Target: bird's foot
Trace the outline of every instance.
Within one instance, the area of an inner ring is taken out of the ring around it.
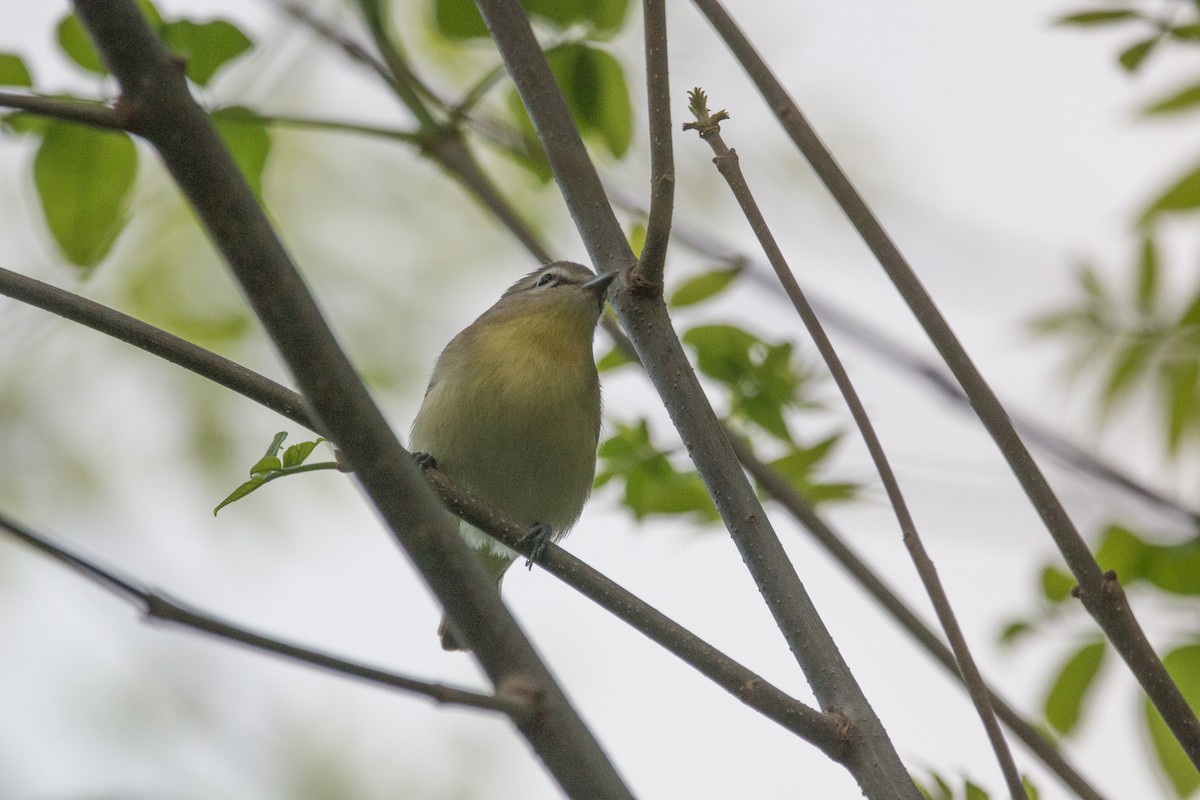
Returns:
[[[418,467],[422,469],[432,469],[438,467],[435,458],[430,454],[422,452],[415,452],[411,454]]]
[[[544,523],[535,523],[518,542],[519,544],[534,543],[526,562],[526,566],[530,571],[534,563],[542,558],[552,537],[553,527]]]

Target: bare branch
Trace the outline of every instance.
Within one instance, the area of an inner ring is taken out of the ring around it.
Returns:
[[[671,122],[667,24],[664,0],[644,0],[644,35],[651,167],[650,208],[645,241],[637,268],[630,273],[630,279],[646,285],[648,289],[662,291],[664,265],[669,241],[673,210],[675,182],[672,141],[673,134]]]
[[[697,120],[696,128],[701,138],[709,144],[714,154],[714,163],[736,199],[777,276],[828,368],[858,428],[878,473],[903,535],[903,539],[954,653],[961,678],[983,724],[1013,800],[1028,798],[1010,749],[997,720],[985,685],[931,558],[925,549],[896,477],[871,421],[838,355],[810,304],[799,286],[760,209],[740,168],[738,155],[723,142],[719,120],[729,118],[723,111],[710,116],[702,90],[696,88],[691,94],[693,112]]]
[[[127,129],[128,120],[120,111],[102,103],[71,99],[45,97],[34,95],[0,91],[0,106],[21,110],[41,116],[77,123],[104,130],[123,131]]]
[[[134,605],[147,619],[206,633],[220,639],[317,667],[333,673],[425,696],[439,703],[502,712],[517,719],[532,712],[529,703],[518,697],[501,697],[419,680],[371,667],[255,632],[223,620],[208,612],[187,605],[98,563],[65,547],[0,513],[0,528],[19,540],[80,573],[93,582]]]
[[[1193,763],[1200,770],[1200,722],[1157,656],[1131,609],[1115,574],[1102,572],[1086,544],[1014,428],[1004,409],[906,260],[789,95],[718,0],[693,0],[739,61],[779,121],[869,247],[963,389],[1054,540],[1078,584],[1078,596],[1121,655]]]

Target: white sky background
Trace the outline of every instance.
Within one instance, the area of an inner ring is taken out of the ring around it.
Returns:
[[[1194,157],[1187,124],[1135,123],[1136,106],[1190,77],[1182,57],[1131,81],[1113,63],[1123,37],[1050,28],[1048,20],[1076,7],[1035,1],[966,5],[861,1],[836,3],[745,3],[733,11],[871,203],[1001,396],[1054,427],[1094,439],[1095,427],[1062,392],[1051,347],[1029,345],[1022,322],[1070,295],[1072,258],[1097,253],[1109,267],[1129,262],[1127,227],[1139,204]],[[299,797],[306,777],[344,759],[362,797],[440,797],[550,798],[558,792],[504,722],[361,686],[183,634],[148,628],[125,607],[28,551],[0,543],[0,797]],[[22,516],[184,599],[257,627],[403,672],[451,682],[479,683],[473,661],[437,649],[435,605],[348,482],[328,474],[282,482],[212,519],[213,489],[172,470],[170,393],[160,366],[134,381],[97,371],[80,419],[63,419],[64,434],[114,459],[112,491],[103,505],[30,500]],[[841,767],[756,715],[543,573],[519,571],[506,582],[505,596],[639,798],[857,797],[858,791]],[[530,264],[502,234],[434,242],[489,223],[444,182],[414,201],[407,181],[429,176],[404,150],[355,141],[336,164],[307,164],[299,177],[274,176],[267,192],[334,323],[352,329],[355,311],[393,300],[421,329],[377,334],[408,348],[409,392],[386,409],[404,433],[437,350]],[[993,644],[1001,624],[1031,608],[1036,570],[1052,552],[1048,539],[991,444],[969,419],[849,343],[844,352],[986,674],[1020,709],[1037,709],[1050,669],[1076,639],[1002,653]],[[676,122],[685,121],[685,89],[698,84],[734,116],[724,128],[803,282],[918,347],[921,336],[865,250],[820,191],[714,37],[686,3],[670,5]],[[567,544],[570,550],[784,689],[808,697],[808,690],[726,535],[677,522],[634,524],[602,490]],[[999,796],[1002,783],[967,699],[782,515],[772,515],[802,577],[908,766],[969,775]],[[216,95],[278,112],[313,106],[360,119],[395,120],[390,100],[373,86],[314,57],[324,50],[297,39],[303,62],[279,60],[227,79]],[[1155,796],[1162,789],[1142,767],[1139,701],[1128,675],[1111,664],[1082,736],[1066,747],[1078,767],[1111,798]],[[849,539],[924,614],[926,605],[861,445],[843,446],[835,475],[871,482],[871,501],[830,512]],[[55,266],[32,202],[28,148],[0,141],[0,203],[11,209],[0,251],[2,265],[71,286],[70,270]],[[679,217],[749,250],[750,234],[714,181],[707,147],[688,135],[677,138]],[[8,4],[0,51],[32,52],[39,84],[55,89],[70,79],[47,49],[62,4]],[[37,321],[21,327],[19,341],[62,370],[122,355],[124,347],[66,326]],[[1188,481],[1154,462],[1154,425],[1127,423],[1096,446],[1172,491]],[[1052,468],[1052,479],[1085,532],[1118,513],[1153,521],[1150,513]],[[746,287],[717,316],[755,304],[754,326],[765,335],[803,337],[782,304]],[[167,14],[232,16],[263,36],[279,25],[261,6],[199,1],[161,4]],[[639,377],[619,375],[608,383],[605,402],[613,419],[632,419],[654,403]],[[269,414],[247,407],[227,424],[248,436],[246,463],[280,425]],[[440,278],[428,252],[480,262],[469,289]],[[551,235],[563,256],[583,259],[574,230],[561,224]],[[1046,799],[1068,796],[1015,746]],[[367,200],[401,210],[406,227],[354,209]],[[614,170],[635,191],[646,179],[636,160]],[[706,264],[677,249],[670,269],[695,272]],[[49,395],[56,379],[49,365],[27,379]],[[10,348],[0,346],[0,371],[17,362]],[[370,183],[392,168],[396,181]]]

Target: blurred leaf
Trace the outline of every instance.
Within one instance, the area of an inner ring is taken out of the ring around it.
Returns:
[[[817,505],[822,502],[848,500],[854,498],[860,487],[853,483],[827,483],[817,480],[816,474],[821,464],[830,453],[833,447],[841,439],[841,434],[836,434],[808,448],[794,447],[788,454],[769,463],[770,467],[788,482],[790,486],[813,505]]]
[[[649,514],[692,514],[706,521],[718,519],[717,511],[700,477],[693,471],[678,471],[668,458],[668,454],[658,450],[651,442],[647,422],[643,420],[636,425],[619,425],[617,432],[599,445],[600,468],[596,480],[596,487],[601,486],[614,479],[623,480],[625,485],[624,502],[638,520]]]
[[[1058,18],[1054,22],[1059,25],[1086,26],[1093,26],[1113,23],[1129,19],[1135,19],[1140,18],[1140,14],[1131,9],[1119,9],[1117,10],[1080,12]]]
[[[647,230],[645,224],[639,222],[632,225],[628,238],[630,247],[636,257],[640,258],[645,242]]]
[[[1026,620],[1014,620],[1005,625],[1002,630],[999,637],[1000,643],[1008,647],[1015,646],[1019,640],[1024,638],[1030,633],[1036,630],[1033,624]]]
[[[188,20],[178,20],[163,25],[160,34],[171,51],[185,60],[188,78],[198,85],[205,86],[222,66],[252,48],[252,41],[238,28],[226,20],[215,20],[199,23]]]
[[[1141,251],[1137,269],[1136,290],[1136,305],[1139,311],[1148,314],[1154,310],[1158,283],[1159,261],[1156,244],[1153,238],[1149,236],[1143,236]]]
[[[1169,454],[1176,455],[1188,430],[1196,426],[1200,412],[1200,398],[1197,393],[1200,392],[1200,363],[1184,360],[1167,360],[1163,368],[1167,389],[1167,447]]]
[[[618,346],[614,345],[597,363],[597,370],[600,372],[608,371],[633,362],[633,360]]]
[[[452,39],[480,38],[490,36],[486,26],[473,0],[434,0],[434,23],[441,34]]]
[[[1051,566],[1045,566],[1041,574],[1041,587],[1043,596],[1052,603],[1060,603],[1070,598],[1071,592],[1077,584],[1073,575]]]
[[[581,43],[570,43],[551,48],[545,55],[581,134],[599,139],[613,156],[619,158],[625,154],[632,139],[633,131],[631,103],[622,68],[616,58],[601,50]],[[533,137],[533,127],[515,90],[510,95],[510,103],[519,125],[528,137]]]
[[[592,33],[612,34],[621,27],[625,19],[629,0],[525,0],[522,4],[531,17],[565,30],[575,25],[585,25]],[[482,38],[489,35],[485,24],[472,0],[434,0],[434,21],[441,34],[454,39]]]
[[[1146,107],[1143,113],[1148,114],[1164,114],[1187,110],[1200,103],[1200,84],[1193,84],[1165,97]]]
[[[266,126],[256,114],[247,108],[236,106],[231,106],[220,110],[212,115],[213,122],[226,145],[229,149],[255,195],[261,198],[263,176],[271,148],[271,138]]]
[[[7,86],[32,87],[32,79],[25,63],[20,56],[9,53],[0,53],[0,85]]]
[[[1183,24],[1185,25],[1171,27],[1168,32],[1172,38],[1184,41],[1193,41],[1200,40],[1200,24],[1196,23]]]
[[[708,325],[694,327],[684,333],[682,341],[693,349],[697,356],[697,365],[702,372],[712,378],[728,383],[736,382],[751,369],[750,349],[760,341],[748,332],[731,325]]]
[[[1200,166],[1196,166],[1188,172],[1154,201],[1150,205],[1142,214],[1141,221],[1144,225],[1152,217],[1160,212],[1185,211],[1193,209],[1200,205]]]
[[[1063,664],[1044,703],[1044,715],[1054,729],[1063,734],[1070,733],[1077,725],[1087,695],[1102,665],[1107,645],[1103,640],[1084,645]]]
[[[1157,43],[1162,40],[1158,35],[1130,46],[1119,54],[1118,61],[1127,71],[1134,72],[1138,70]]]
[[[1163,591],[1184,596],[1200,596],[1200,540],[1193,539],[1178,545],[1159,545],[1151,543],[1127,528],[1113,524],[1105,532],[1096,556],[1101,568],[1114,570],[1123,584],[1129,586],[1138,581],[1145,581]]]
[[[737,276],[742,272],[741,268],[736,267],[731,269],[715,270],[690,278],[682,283],[671,295],[668,304],[675,307],[681,307],[695,304],[708,299],[720,293],[729,287]]]
[[[1096,555],[1097,562],[1102,569],[1114,571],[1123,584],[1127,585],[1142,577],[1146,552],[1146,546],[1138,536],[1128,529],[1117,525],[1108,526],[1102,537]]]
[[[989,800],[989,794],[980,787],[969,780],[964,780],[964,800]]]
[[[1191,796],[1200,786],[1200,775],[1155,708],[1148,700],[1143,700],[1143,707],[1147,726],[1159,766],[1180,798]],[[1189,644],[1168,652],[1163,659],[1164,666],[1193,710],[1200,710],[1200,644]]]
[[[325,438],[319,438],[313,441],[299,443],[288,447],[283,456],[282,461],[282,465],[284,469],[293,468],[299,466],[305,462],[317,445],[325,441]]]
[[[51,123],[46,129],[34,161],[34,179],[48,227],[60,249],[70,262],[81,267],[94,267],[105,257],[125,225],[130,193],[137,173],[137,155],[135,146],[127,135],[63,123]]]

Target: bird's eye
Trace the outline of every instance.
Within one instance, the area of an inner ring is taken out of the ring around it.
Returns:
[[[557,281],[557,275],[548,272],[540,276],[536,282],[534,287],[542,287],[551,285]]]

